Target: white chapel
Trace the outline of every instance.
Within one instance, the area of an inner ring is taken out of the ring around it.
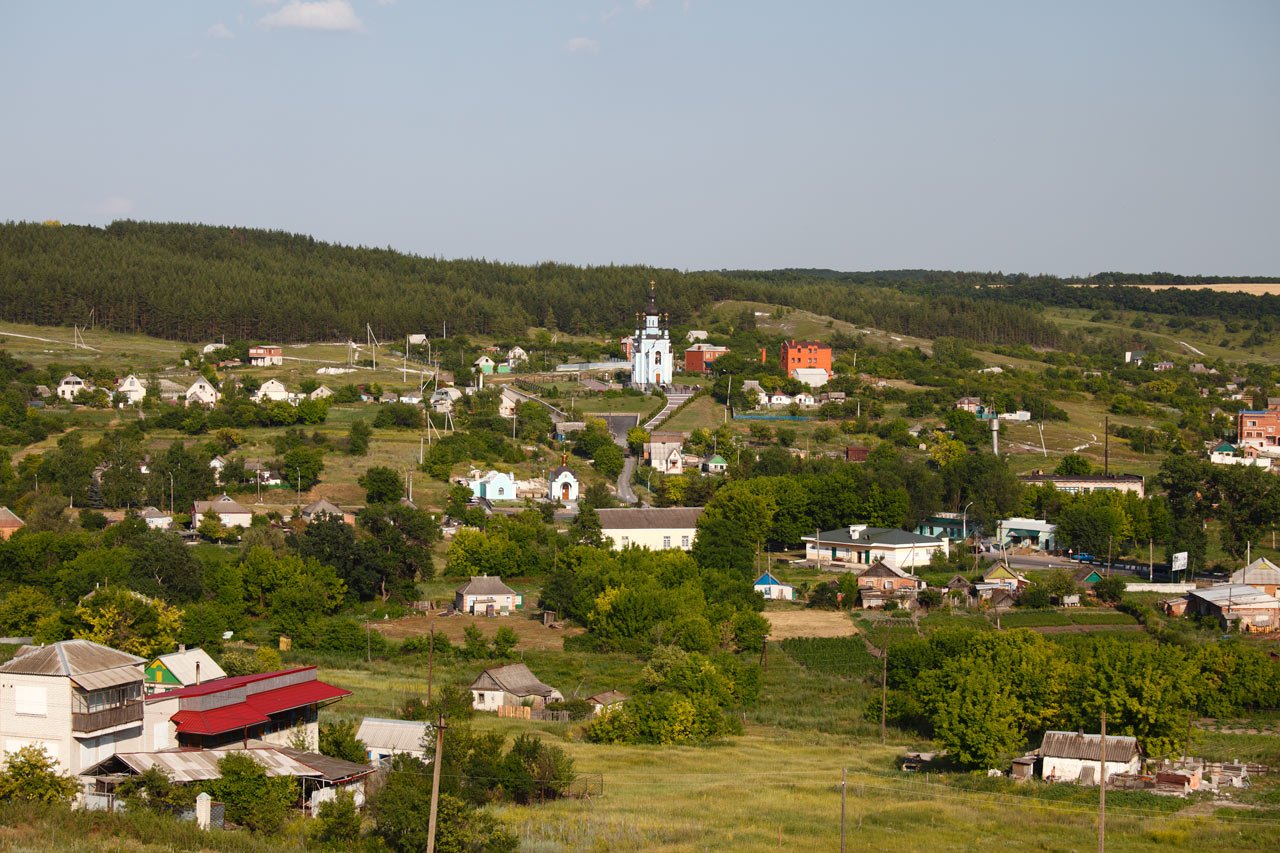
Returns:
[[[656,283],[651,281],[648,306],[645,312],[637,315],[638,327],[634,335],[632,357],[632,385],[637,388],[652,389],[660,385],[672,383],[673,363],[669,333],[666,325],[668,317],[659,311],[656,304]]]

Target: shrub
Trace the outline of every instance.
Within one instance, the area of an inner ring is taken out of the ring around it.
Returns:
[[[293,776],[268,777],[264,766],[252,754],[240,752],[225,755],[218,763],[220,778],[207,781],[202,787],[212,796],[226,805],[226,819],[256,832],[277,833],[283,825],[289,809],[298,798],[297,784]]]
[[[32,744],[20,748],[7,756],[0,770],[0,800],[17,800],[37,802],[69,804],[80,788],[74,776],[60,772],[53,758],[39,746]]]
[[[360,837],[361,819],[355,805],[354,796],[350,791],[339,790],[333,799],[322,802],[317,810],[317,840],[324,844],[343,846],[353,845]]]

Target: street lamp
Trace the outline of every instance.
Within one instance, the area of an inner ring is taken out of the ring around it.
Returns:
[[[174,479],[173,472],[169,471],[169,476],[171,487],[171,502],[170,513],[172,518],[174,511]]]
[[[968,508],[974,503],[971,501],[962,509],[962,539],[967,542],[967,514]]]
[[[297,495],[298,505],[301,506],[300,487],[300,467],[296,467],[295,469],[297,484]]]

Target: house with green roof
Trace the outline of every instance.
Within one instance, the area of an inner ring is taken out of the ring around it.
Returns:
[[[927,566],[935,553],[948,556],[948,539],[924,535],[899,529],[873,527],[861,523],[849,526],[802,537],[805,544],[807,563],[819,566],[830,566],[838,570],[860,570],[879,561],[894,569],[907,569]]]

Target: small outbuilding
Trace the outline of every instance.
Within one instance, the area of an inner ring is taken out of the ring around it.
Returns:
[[[358,740],[365,744],[368,763],[376,768],[390,762],[391,757],[397,754],[406,754],[424,761],[433,760],[427,753],[428,742],[433,743],[431,724],[420,721],[365,717],[360,723],[356,736]]]
[[[783,600],[790,601],[795,599],[795,590],[793,586],[783,583],[766,571],[753,584],[754,591],[762,595],[769,600]]]
[[[1072,782],[1088,785],[1098,785],[1100,766],[1103,757],[1103,740],[1101,735],[1079,732],[1047,731],[1038,752],[1041,761],[1040,776],[1047,781]],[[1108,779],[1115,774],[1135,774],[1141,769],[1141,752],[1136,738],[1129,736],[1108,736],[1105,741],[1105,775]]]
[[[629,697],[616,690],[608,690],[588,697],[586,701],[592,706],[593,715],[597,716],[606,713],[622,706]]]

